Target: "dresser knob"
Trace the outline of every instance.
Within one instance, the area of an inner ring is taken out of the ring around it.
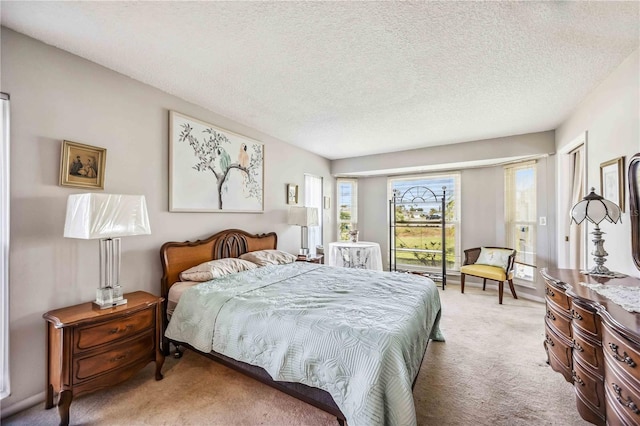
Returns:
[[[583,380],[576,374],[575,370],[572,370],[572,377],[575,383],[577,383],[582,386],[584,386],[585,385]]]
[[[612,382],[612,386],[616,395],[616,398],[619,403],[624,406],[628,408],[637,415],[640,414],[640,411],[637,406],[631,399],[632,398],[628,397],[627,397],[625,401],[621,395],[621,390],[622,390],[619,386]]]
[[[579,313],[572,309],[571,312],[572,318],[576,319],[577,320],[582,320],[583,318]]]
[[[555,294],[552,290],[547,287],[545,289],[545,294],[551,297],[554,297],[555,295]]]
[[[572,341],[572,347],[579,352],[583,352],[584,350],[575,339],[573,340]]]
[[[554,343],[548,335],[546,335],[545,342],[547,345],[554,346]]]
[[[546,313],[547,318],[548,318],[553,321],[557,320],[556,319],[552,312],[548,309],[547,310],[547,315]]]
[[[111,359],[111,362],[115,362],[120,361],[126,358],[130,355],[130,352],[126,352],[122,354]]]
[[[609,343],[609,346],[612,352],[613,352],[613,356],[617,361],[626,363],[627,364],[631,367],[636,367],[636,363],[634,362],[632,358],[630,358],[626,352],[623,352],[623,356],[619,356],[618,350],[619,346],[613,343]]]

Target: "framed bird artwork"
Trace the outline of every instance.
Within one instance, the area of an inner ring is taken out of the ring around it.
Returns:
[[[170,130],[169,211],[174,212],[254,212],[259,213],[264,211],[264,144],[260,142],[174,111],[170,111]]]

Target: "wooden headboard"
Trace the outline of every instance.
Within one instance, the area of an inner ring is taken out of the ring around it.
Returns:
[[[179,242],[168,242],[162,245],[160,252],[163,271],[161,286],[162,296],[167,300],[169,290],[172,285],[179,281],[179,275],[182,271],[210,260],[233,257],[237,257],[248,252],[260,250],[277,248],[277,235],[273,232],[265,234],[251,234],[236,228],[219,232],[203,240]]]

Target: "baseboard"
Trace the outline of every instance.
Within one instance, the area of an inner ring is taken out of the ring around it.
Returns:
[[[32,407],[40,403],[44,402],[46,395],[44,391],[40,393],[15,403],[7,407],[0,407],[0,418],[4,419],[5,418],[24,410]]]

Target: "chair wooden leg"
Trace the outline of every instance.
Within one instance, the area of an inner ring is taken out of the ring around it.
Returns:
[[[504,285],[504,281],[499,281],[499,304],[502,304],[503,300],[503,293]]]
[[[514,298],[514,299],[518,299],[518,298],[515,291],[514,285],[512,279],[510,279],[508,280],[511,292]]]
[[[461,274],[461,293],[464,293],[465,281],[465,274]]]
[[[486,278],[483,278],[483,291],[487,290],[486,289]]]

